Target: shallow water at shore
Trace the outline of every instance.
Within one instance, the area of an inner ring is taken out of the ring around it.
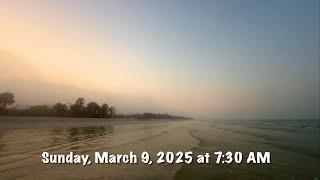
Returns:
[[[85,179],[188,179],[192,178],[211,179],[223,179],[227,178],[238,179],[254,179],[258,178],[277,179],[289,178],[310,179],[320,177],[320,161],[319,157],[320,145],[318,141],[320,136],[319,121],[236,121],[146,121],[124,120],[87,119],[65,118],[0,117],[0,179],[76,179],[80,178]],[[244,155],[250,151],[271,151],[272,164],[214,164],[201,165],[194,163],[190,165],[176,164],[158,164],[146,165],[141,163],[135,164],[94,164],[86,166],[79,165],[61,164],[41,164],[41,153],[45,151],[60,154],[67,154],[71,151],[80,154],[88,154],[93,158],[96,151],[107,151],[114,154],[127,153],[131,151],[138,155],[145,151],[149,152],[154,162],[156,161],[156,153],[160,151],[188,151],[193,150],[194,155],[207,152],[222,151],[241,151]]]
[[[234,163],[230,164],[221,164],[201,165],[193,163],[191,166],[184,166],[175,174],[175,179],[186,179],[190,178],[211,179],[303,179],[319,179],[320,175],[320,120],[261,120],[239,121],[208,121],[198,124],[190,134],[200,141],[199,145],[191,150],[196,153],[201,153],[213,151],[221,151],[225,152],[230,151],[235,152],[240,151],[245,156],[251,152],[255,152],[259,151],[263,152],[268,151],[271,153],[271,164],[248,164],[244,163],[238,164]]]
[[[189,121],[149,121],[117,120],[107,121],[104,119],[74,119],[48,118],[44,120],[46,123],[41,122],[41,118],[32,119],[31,117],[25,118],[20,117],[10,123],[7,119],[3,120],[0,132],[0,175],[1,179],[7,179],[11,178],[20,179],[32,179],[36,178],[57,179],[77,179],[80,177],[83,179],[136,179],[144,178],[151,179],[171,179],[175,173],[183,165],[162,164],[149,166],[141,163],[132,165],[128,164],[93,164],[85,166],[74,164],[42,164],[41,159],[42,152],[46,151],[52,154],[67,154],[71,151],[77,154],[89,154],[93,162],[95,151],[102,152],[107,151],[114,154],[124,154],[132,151],[139,156],[143,151],[147,151],[151,157],[156,157],[157,151],[186,151],[196,146],[198,141],[191,137],[187,128],[191,122]],[[24,119],[24,123],[18,123]]]

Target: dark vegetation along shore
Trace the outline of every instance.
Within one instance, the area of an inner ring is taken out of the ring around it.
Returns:
[[[181,116],[177,116],[166,114],[146,113],[138,114],[140,113],[134,114],[116,114],[116,108],[105,103],[101,105],[95,102],[90,102],[86,104],[84,98],[77,98],[74,104],[69,105],[61,103],[57,103],[53,106],[43,105],[36,105],[21,109],[11,105],[15,103],[14,94],[10,92],[0,93],[0,115],[5,116],[37,116],[60,117],[66,117],[89,118],[124,118],[147,119],[192,119],[190,118]]]

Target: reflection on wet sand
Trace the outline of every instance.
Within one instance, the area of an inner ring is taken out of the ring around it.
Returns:
[[[37,127],[30,118],[28,128],[32,123],[33,129],[24,128],[5,130],[0,130],[0,179],[80,179],[129,179],[188,179],[193,178],[210,179],[214,178],[221,179],[238,177],[242,179],[286,179],[290,178],[305,179],[316,179],[319,175],[319,140],[320,130],[319,121],[240,121],[233,121],[223,122],[215,121],[203,122],[197,121],[145,122],[114,124],[100,121],[94,122],[83,119],[82,125],[76,126],[68,121],[66,126],[45,126]],[[41,154],[45,151],[51,154],[67,154],[71,151],[78,154],[87,154],[94,159],[93,152],[108,152],[112,154],[125,154],[132,151],[139,156],[144,151],[149,152],[152,162],[156,161],[156,154],[160,151],[184,152],[193,150],[194,155],[217,151],[240,151],[245,155],[250,151],[271,151],[272,164],[261,164],[249,165],[244,163],[219,165],[215,164],[204,165],[193,163],[188,165],[180,164],[157,164],[147,165],[140,163],[134,165],[122,164],[93,164],[86,166],[72,164],[41,164]],[[47,119],[52,122],[56,119]],[[308,162],[307,167],[304,162]]]
[[[1,143],[0,145],[0,152],[2,152],[5,146],[6,145]],[[2,132],[0,132],[0,142],[1,142],[2,136],[5,134]]]
[[[163,150],[169,150],[173,151],[184,150],[188,150],[197,144],[197,141],[190,136],[185,126],[187,122],[145,122],[126,124],[128,123],[116,124],[99,122],[99,123],[83,120],[87,125],[75,126],[69,126],[70,122],[66,122],[67,126],[61,126],[61,120],[56,119],[60,122],[59,126],[46,127],[42,125],[37,128],[37,124],[29,125],[27,127],[33,126],[34,128],[29,128],[23,129],[20,124],[18,129],[0,130],[0,179],[16,178],[27,179],[43,178],[50,179],[78,179],[79,177],[91,179],[118,178],[125,174],[134,179],[138,179],[144,177],[154,178],[161,177],[168,179],[172,178],[181,165],[152,165],[151,167],[140,164],[133,166],[129,166],[121,164],[117,165],[100,165],[94,164],[84,167],[76,165],[53,165],[41,163],[41,156],[42,152],[48,152],[51,154],[67,154],[71,151],[78,154],[88,154],[94,159],[93,153],[97,151],[101,152],[106,151],[113,153],[127,153],[133,150],[137,155],[143,151],[147,151],[155,157],[156,152]],[[52,123],[55,119],[51,118],[49,123]],[[33,123],[31,118],[29,123]]]
[[[104,138],[111,138],[114,130],[114,126],[89,126],[87,127],[76,127],[60,128],[62,127],[53,128],[50,132],[50,138],[52,143],[51,145],[53,146],[64,143],[69,142],[70,148],[72,150],[78,149],[82,147],[78,145],[81,143],[74,143],[84,141],[96,139],[100,137],[104,136]]]
[[[96,141],[100,138],[103,138],[104,142],[109,141],[108,139],[112,138],[112,135],[114,127],[112,126],[89,126],[87,127],[68,127],[64,128],[58,127],[50,129],[36,129],[16,130],[12,130],[4,131],[0,132],[0,157],[3,158],[0,165],[7,165],[6,161],[7,162],[23,160],[27,159],[33,155],[42,151],[56,151],[65,152],[69,150],[74,150],[78,149],[84,151],[90,146],[90,142]]]

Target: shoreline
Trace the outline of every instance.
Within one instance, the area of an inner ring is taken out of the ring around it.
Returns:
[[[161,123],[170,122],[174,122],[195,121],[188,119],[144,119],[126,118],[128,119],[120,118],[84,118],[62,117],[37,117],[15,116],[0,116],[0,131],[10,130],[31,129],[49,128],[64,127],[73,127],[96,126],[104,126],[121,125],[138,124]]]

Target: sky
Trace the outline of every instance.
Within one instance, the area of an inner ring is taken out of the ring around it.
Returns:
[[[67,1],[57,0],[53,1],[39,0],[0,0],[0,92],[10,91],[15,94],[16,104],[52,104],[56,102],[73,103],[77,97],[85,97],[86,101],[107,102],[113,105],[122,113],[145,112],[157,112],[187,115],[197,118],[236,119],[282,119],[319,118],[319,1],[282,0],[278,1],[248,0],[239,1],[233,0],[190,1],[170,0],[157,1],[153,0],[107,0],[103,1],[71,0]]]

